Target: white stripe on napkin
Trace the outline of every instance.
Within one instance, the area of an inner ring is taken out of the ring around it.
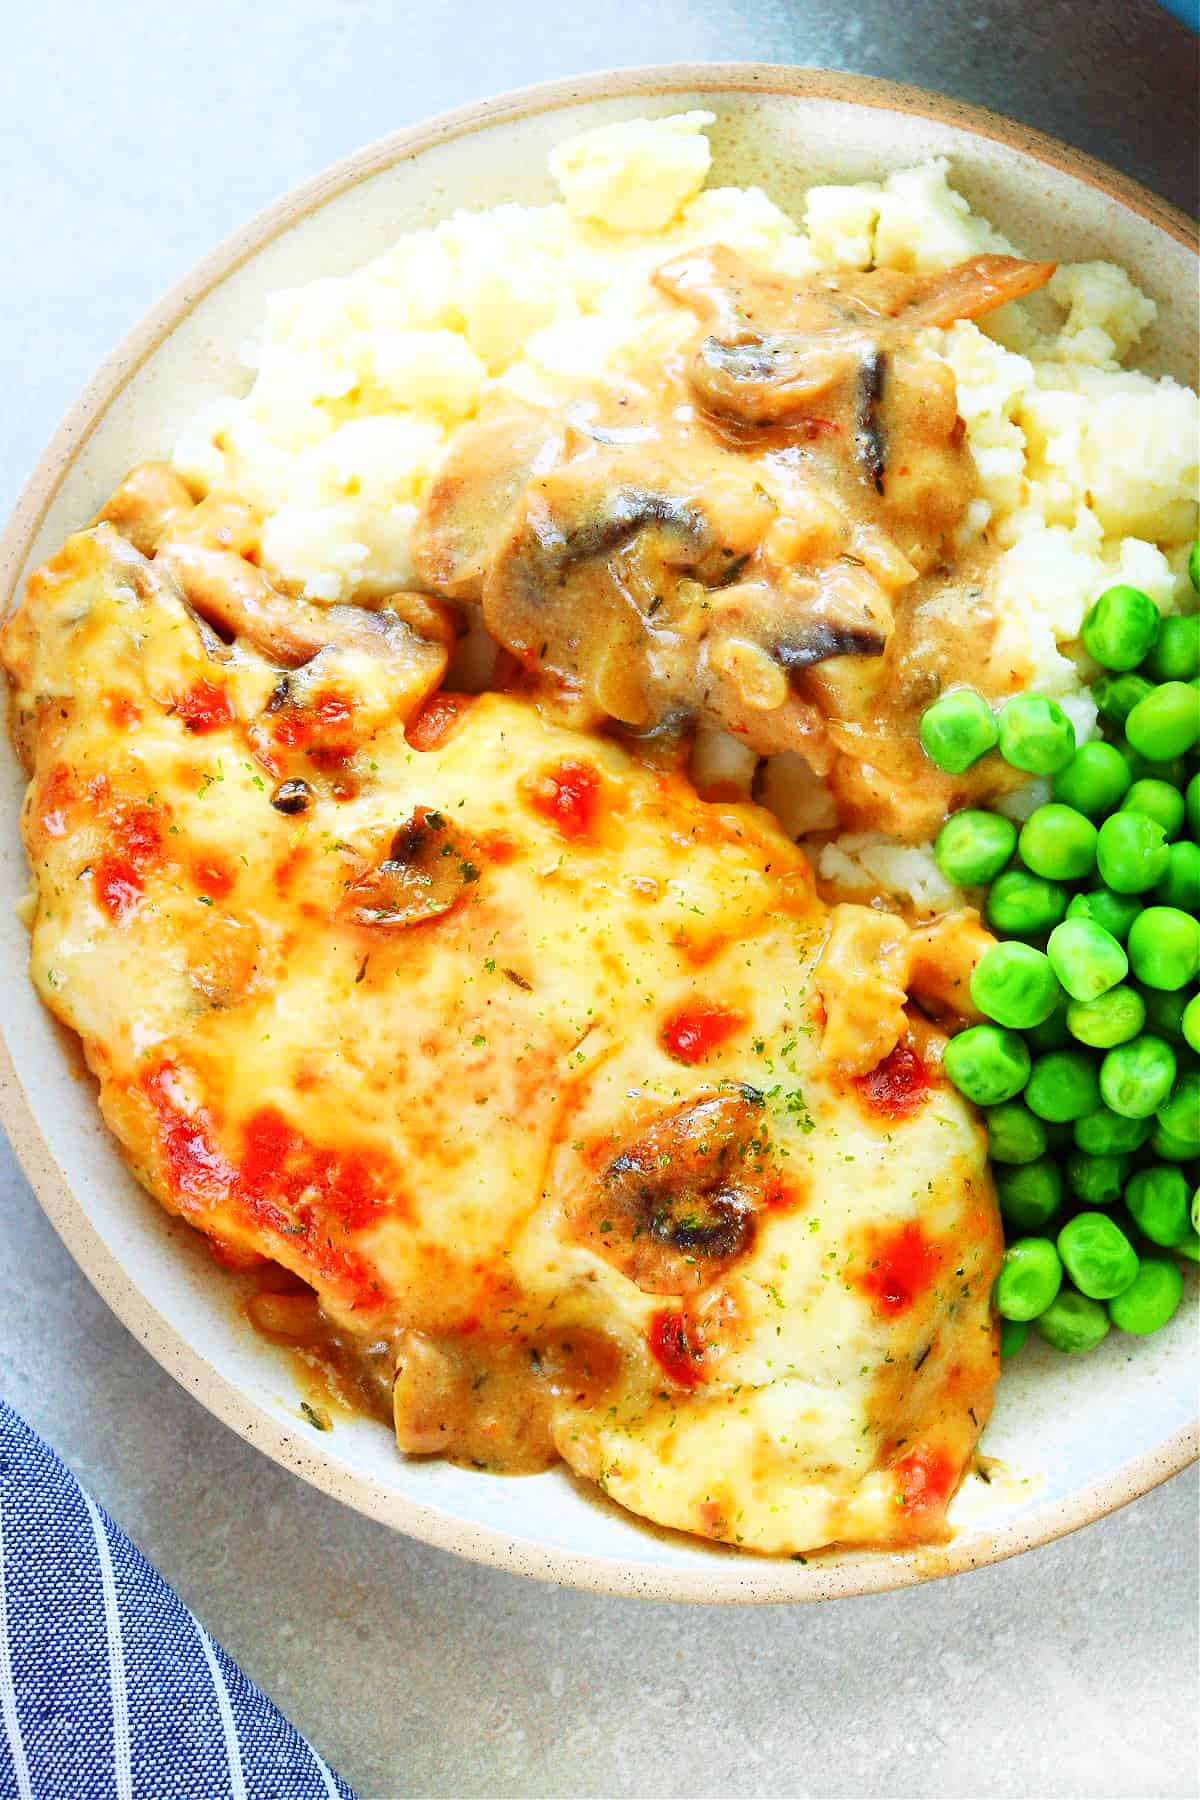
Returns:
[[[114,1571],[104,1525],[94,1501],[85,1490],[79,1489],[93,1528],[99,1563],[112,1696],[114,1768],[117,1800],[132,1800],[132,1785],[130,1729],[123,1641]]]
[[[3,1719],[13,1763],[19,1800],[34,1800],[28,1764],[20,1733],[8,1627],[8,1616],[4,1569],[3,1514],[0,1508],[0,1715]]]
[[[231,1788],[231,1800],[247,1800],[238,1736],[226,1685],[207,1632],[195,1617],[189,1612],[212,1678],[218,1710],[224,1731]]]
[[[309,1746],[315,1764],[323,1780],[329,1800],[340,1800],[337,1789],[330,1770],[318,1753]]]

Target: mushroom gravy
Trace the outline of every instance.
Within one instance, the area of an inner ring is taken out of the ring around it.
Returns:
[[[676,733],[699,719],[726,728],[760,754],[797,749],[830,784],[848,824],[919,838],[962,792],[921,759],[914,734],[919,713],[940,687],[977,674],[994,626],[984,599],[988,549],[960,549],[960,532],[978,485],[949,368],[920,348],[923,329],[982,315],[1045,284],[1055,265],[985,255],[927,280],[885,269],[799,282],[759,269],[719,245],[665,264],[654,279],[662,294],[697,317],[696,333],[677,351],[630,366],[624,381],[590,382],[557,413],[499,393],[458,433],[417,518],[413,552],[419,575],[436,593],[480,604],[490,634],[521,663],[527,684],[555,714],[580,727],[612,720],[636,734]],[[994,759],[967,785],[995,792],[1004,779]]]

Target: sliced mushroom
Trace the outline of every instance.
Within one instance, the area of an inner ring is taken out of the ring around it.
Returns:
[[[457,619],[444,603],[423,594],[396,593],[376,610],[352,606],[323,607],[280,593],[253,559],[258,555],[261,520],[251,505],[233,495],[215,491],[197,505],[184,485],[165,464],[149,463],[136,467],[116,491],[100,515],[174,580],[204,629],[211,653],[222,657],[221,643],[240,638],[283,667],[298,668],[329,647],[360,651],[401,666],[410,680],[415,666],[427,666],[429,687],[440,679],[457,636]]]
[[[149,461],[136,466],[121,483],[98,514],[96,522],[107,521],[145,556],[152,556],[163,533],[171,526],[192,512],[196,504],[186,485],[165,462]]]
[[[553,466],[561,457],[566,435],[562,422],[539,410],[509,399],[458,431],[422,505],[412,532],[410,550],[419,578],[449,597],[479,600],[486,576],[527,484]]]
[[[805,344],[792,337],[767,335],[729,344],[708,336],[697,350],[690,372],[692,386],[703,405],[744,425],[770,424],[804,410],[827,393],[843,376],[847,353],[835,347]]]
[[[680,1294],[704,1287],[749,1250],[755,1235],[755,1219],[766,1177],[762,1095],[751,1087],[731,1086],[709,1093],[652,1121],[611,1160],[597,1184],[571,1216],[571,1233],[648,1293]]]
[[[1048,281],[1056,265],[994,255],[982,256],[929,279],[887,270],[798,282],[754,267],[722,246],[663,265],[654,278],[660,288],[689,307],[712,331],[698,346],[691,369],[692,385],[703,404],[743,425],[771,425],[827,395],[842,379],[872,368],[880,352],[908,342],[925,327],[983,315],[1001,305],[1034,292]]]
[[[898,322],[909,334],[929,326],[946,326],[960,320],[977,319],[1010,302],[1024,298],[1044,287],[1055,273],[1056,263],[1028,261],[1006,255],[986,254],[954,266],[943,274],[918,281],[898,316]]]
[[[199,541],[176,541],[168,532],[154,560],[172,575],[196,613],[225,637],[245,640],[282,667],[297,668],[309,662],[322,650],[331,647],[364,652],[385,660],[434,652],[443,663],[456,638],[456,625],[448,609],[425,595],[396,594],[374,611],[354,606],[320,606],[280,595],[260,569],[235,551]]]
[[[442,814],[420,806],[394,834],[387,857],[350,884],[342,907],[343,915],[356,925],[391,930],[420,924],[451,911],[479,878],[480,871],[448,828]]]
[[[696,496],[680,489],[645,451],[612,449],[556,470],[532,483],[522,498],[511,529],[492,562],[483,589],[483,614],[492,633],[530,669],[556,683],[561,693],[582,698],[577,723],[594,722],[607,713],[638,729],[659,723],[678,695],[657,691],[648,661],[653,637],[679,625],[657,617],[684,577],[719,583],[730,565]]]
[[[913,356],[912,342],[925,327],[976,317],[1042,287],[1055,265],[984,255],[930,279],[887,269],[800,282],[756,268],[719,246],[666,265],[654,276],[661,289],[689,307],[713,331],[699,342],[688,373],[692,389],[709,414],[742,431],[788,430],[803,443],[815,430],[835,462],[854,463],[860,479],[881,500],[899,550],[920,569],[930,567],[959,521],[975,477],[960,434],[950,378],[951,410],[928,404],[928,389],[939,384],[927,359]],[[893,492],[892,466],[899,468],[899,487]]]
[[[862,321],[829,285],[797,282],[755,267],[720,245],[663,266],[653,278],[658,287],[690,308],[713,331],[702,339],[691,362],[690,381],[700,401],[710,410],[744,427],[769,426],[805,410],[850,374],[863,356]]]
[[[880,414],[880,405],[887,366],[886,352],[874,349],[864,357],[859,370],[857,428],[855,439],[856,450],[862,470],[878,494],[883,495],[886,464],[886,438]]]
[[[739,631],[765,647],[783,670],[797,674],[836,657],[877,658],[883,653],[894,625],[887,597],[876,581],[856,562],[837,558],[814,576],[801,573],[743,583],[710,600],[711,632]]]

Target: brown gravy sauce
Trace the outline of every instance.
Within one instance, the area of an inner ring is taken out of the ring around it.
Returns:
[[[318,1430],[331,1429],[336,1413],[363,1413],[393,1428],[399,1447],[409,1455],[427,1455],[495,1473],[522,1474],[544,1470],[559,1460],[552,1433],[556,1403],[565,1398],[592,1405],[619,1382],[622,1361],[616,1346],[601,1333],[579,1327],[507,1335],[487,1327],[440,1338],[407,1330],[371,1342],[340,1328],[322,1311],[316,1295],[288,1270],[273,1265],[257,1271],[243,1310],[256,1331],[290,1353],[305,1419]]]
[[[491,635],[520,662],[528,687],[569,722],[590,728],[611,720],[637,734],[680,734],[699,719],[730,729],[760,754],[795,748],[832,784],[851,828],[871,826],[917,838],[950,807],[1005,780],[996,758],[967,783],[948,784],[921,756],[915,733],[920,712],[943,687],[967,680],[1004,692],[1004,672],[985,668],[996,625],[984,598],[991,552],[982,544],[962,553],[957,538],[978,485],[949,369],[916,347],[922,329],[981,314],[1044,283],[1053,266],[985,256],[929,280],[884,270],[801,283],[761,271],[718,245],[663,267],[653,279],[664,296],[698,320],[694,334],[630,360],[621,377],[584,383],[552,413],[506,395],[494,396],[478,419],[460,432],[427,497],[414,533],[417,572],[434,591],[480,604]]]

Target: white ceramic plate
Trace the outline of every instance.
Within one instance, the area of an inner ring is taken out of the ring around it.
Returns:
[[[0,751],[0,1116],[45,1209],[84,1272],[144,1346],[208,1408],[285,1466],[362,1511],[441,1547],[543,1578],[649,1597],[721,1601],[806,1600],[899,1586],[991,1561],[1069,1531],[1143,1493],[1195,1456],[1194,1314],[1142,1343],[1115,1334],[1079,1365],[1031,1345],[1004,1378],[984,1447],[1008,1472],[988,1489],[972,1480],[956,1502],[957,1536],[943,1549],[767,1562],[645,1527],[560,1471],[510,1481],[435,1463],[402,1461],[385,1429],[364,1419],[342,1420],[326,1435],[304,1423],[288,1362],[241,1319],[229,1284],[190,1231],[171,1222],[131,1179],[97,1115],[93,1092],[26,979],[27,941],[13,909],[28,880],[15,826],[23,779],[7,744]],[[1129,182],[1047,139],[970,108],[866,79],[759,65],[703,65],[616,72],[535,88],[462,110],[367,148],[269,210],[210,257],[148,317],[103,367],[39,462],[0,544],[0,614],[27,570],[90,517],[130,464],[168,451],[177,430],[200,404],[236,381],[235,351],[256,325],[265,294],[281,286],[347,270],[455,207],[551,200],[545,153],[561,139],[600,122],[703,105],[713,110],[714,181],[761,184],[786,208],[814,181],[862,180],[937,153],[953,159],[955,183],[1028,254],[1069,260],[1105,255],[1128,267],[1161,308],[1142,361],[1193,381],[1195,258],[1183,220]]]

